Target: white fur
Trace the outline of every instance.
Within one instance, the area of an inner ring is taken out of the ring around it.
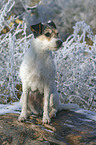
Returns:
[[[38,89],[42,95],[42,93],[44,93],[44,97],[43,114],[43,123],[49,123],[50,121],[50,117],[56,116],[56,111],[68,108],[67,109],[77,108],[77,106],[73,104],[74,105],[66,105],[59,103],[59,97],[58,93],[56,89],[55,78],[55,73],[56,71],[54,62],[52,57],[52,53],[49,49],[56,50],[56,41],[59,39],[54,38],[53,37],[51,41],[45,40],[42,41],[42,40],[38,38],[34,39],[33,37],[32,42],[32,47],[30,47],[25,55],[22,63],[20,69],[20,75],[23,87],[23,94],[21,98],[22,108],[21,114],[19,118],[19,121],[24,120],[27,118],[28,114],[27,115],[28,105],[28,99],[29,91],[35,91]],[[50,115],[49,113],[49,109],[51,110]],[[34,110],[33,111],[34,113]]]
[[[42,40],[38,38],[36,38],[35,41],[35,45],[37,49],[39,49],[41,50],[39,51],[44,50],[57,50],[56,43],[57,40],[60,40],[56,38],[51,38],[51,40],[49,42],[47,38]],[[42,37],[42,36],[41,35],[41,37]],[[39,45],[39,48],[38,47]],[[47,46],[47,47],[46,48],[46,46]]]

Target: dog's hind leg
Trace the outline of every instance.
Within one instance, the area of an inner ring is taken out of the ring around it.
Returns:
[[[51,111],[49,115],[51,119],[52,117],[55,118],[56,116],[56,114],[58,110],[59,102],[59,96],[57,92],[57,90],[55,90],[54,93],[51,94],[50,99],[50,107]]]
[[[50,105],[51,111],[49,115],[51,117],[49,118],[56,117],[56,113],[57,111],[66,110],[71,110],[78,109],[78,105],[76,104],[71,103],[69,104],[64,104],[60,102],[59,97],[57,90],[56,89],[52,95],[51,93],[50,100]]]

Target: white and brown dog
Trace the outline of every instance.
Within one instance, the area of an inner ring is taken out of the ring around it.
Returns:
[[[73,104],[61,104],[60,102],[58,93],[56,88],[55,79],[55,75],[56,71],[54,61],[52,55],[52,50],[57,50],[61,47],[62,43],[62,42],[58,37],[58,32],[54,23],[50,21],[49,23],[45,24],[41,24],[41,23],[34,25],[31,26],[31,29],[34,34],[34,38],[32,40],[32,47],[30,47],[25,55],[22,63],[20,69],[20,75],[22,83],[23,93],[21,98],[21,102],[22,108],[21,114],[18,120],[21,121],[23,121],[27,119],[27,117],[33,113],[36,114],[43,114],[43,123],[50,123],[50,119],[51,117],[55,117],[58,110],[69,109],[73,109],[78,107],[77,105]]]

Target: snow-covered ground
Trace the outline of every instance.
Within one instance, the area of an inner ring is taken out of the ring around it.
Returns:
[[[5,104],[0,104],[0,115],[3,115],[7,113],[16,113],[20,114],[21,109],[20,102],[13,102],[15,103],[4,105]],[[91,121],[93,121],[91,120],[96,121],[96,112],[91,111],[87,110],[85,110],[80,108],[77,110],[71,110],[77,113],[82,114],[86,116],[86,118],[88,118],[88,120],[86,119],[86,121]]]
[[[0,104],[0,115],[6,114],[7,113],[19,113],[20,115],[21,105],[20,107],[20,102],[15,102],[11,104]]]

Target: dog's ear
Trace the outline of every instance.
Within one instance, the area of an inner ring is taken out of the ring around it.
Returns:
[[[53,21],[49,21],[47,24],[52,27],[56,29],[56,26],[54,22]]]
[[[31,31],[36,35],[38,35],[42,34],[43,25],[40,23],[38,23],[38,24],[30,26]]]

